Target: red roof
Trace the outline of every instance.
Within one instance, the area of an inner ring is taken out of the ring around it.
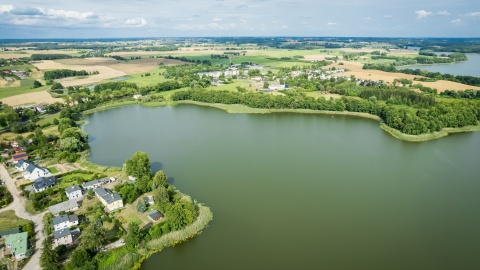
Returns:
[[[20,153],[13,154],[12,157],[13,161],[26,160],[28,159],[28,154],[25,152],[18,152]]]

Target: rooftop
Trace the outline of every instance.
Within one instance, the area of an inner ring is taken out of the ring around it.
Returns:
[[[70,229],[68,228],[60,230],[58,230],[53,232],[53,235],[54,239],[58,239],[71,234]]]
[[[70,186],[65,189],[66,193],[72,193],[76,191],[82,190],[80,186],[78,185],[72,185],[74,186]]]
[[[121,196],[115,193],[114,193],[107,189],[101,188],[100,187],[95,189],[95,193],[100,197],[104,199],[108,204],[110,204],[117,201],[122,200]]]
[[[53,225],[57,225],[66,222],[73,222],[78,221],[78,216],[74,214],[72,215],[64,215],[57,217],[53,217],[52,221]]]
[[[5,245],[7,246],[11,246],[10,250],[12,254],[25,254],[27,250],[28,241],[28,236],[27,232],[21,232],[23,233],[18,233],[8,236],[5,241]]]
[[[61,212],[70,210],[70,209],[78,207],[78,204],[76,200],[70,200],[63,202],[49,207],[49,211],[54,215],[56,215]]]
[[[36,191],[44,188],[52,187],[51,186],[55,185],[55,177],[51,176],[49,177],[41,177],[35,180],[34,184],[33,185]]]

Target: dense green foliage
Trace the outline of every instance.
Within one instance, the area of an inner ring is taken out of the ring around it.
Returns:
[[[2,207],[7,205],[14,200],[13,199],[13,198],[8,190],[5,185],[0,185],[0,207]]]
[[[148,155],[144,152],[136,152],[131,158],[127,160],[124,167],[127,174],[132,176],[138,179],[140,179],[146,176],[147,177],[151,177],[150,165],[150,161]]]
[[[51,237],[47,237],[43,240],[42,245],[42,250],[40,258],[40,263],[41,267],[45,270],[55,270],[60,268],[57,266],[58,260],[58,255],[52,248],[52,240],[49,238]]]
[[[249,93],[245,94],[237,92],[225,91],[181,91],[172,95],[172,100],[190,100],[209,103],[238,104],[242,104],[254,108],[277,109],[302,109],[359,112],[367,113],[379,116],[388,126],[399,130],[404,133],[416,135],[429,132],[437,131],[445,127],[461,127],[469,125],[477,125],[480,115],[479,113],[480,109],[477,103],[467,102],[442,103],[440,104],[434,102],[428,97],[418,96],[414,95],[409,92],[404,92],[398,95],[405,95],[405,99],[414,101],[423,104],[424,109],[415,110],[399,109],[393,106],[380,103],[369,97],[368,99],[359,99],[347,97],[334,100],[335,99],[326,100],[322,98],[315,99],[307,96],[303,93],[291,91],[285,91],[285,96],[276,96],[259,93]],[[392,97],[391,92],[378,91],[372,90],[368,93],[378,98]],[[392,95],[397,97],[397,94]]]
[[[51,80],[63,78],[67,77],[80,76],[86,76],[90,74],[87,71],[83,70],[78,71],[74,70],[64,69],[59,69],[57,70],[45,71],[44,75],[44,79],[47,80]]]
[[[442,96],[446,96],[454,98],[477,99],[480,99],[480,91],[478,90],[473,90],[457,91],[447,90],[439,94]]]
[[[72,56],[65,54],[32,54],[30,58],[31,58],[32,61],[49,60],[65,59],[72,58]]]

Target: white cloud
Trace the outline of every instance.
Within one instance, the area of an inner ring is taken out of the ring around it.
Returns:
[[[61,10],[53,9],[48,9],[38,8],[38,10],[45,15],[52,18],[61,19],[62,19],[84,20],[97,18],[99,17],[92,12],[83,12],[85,13],[74,11]]]
[[[287,25],[283,25],[279,28],[283,29],[287,29],[289,27]]]
[[[127,19],[125,22],[126,25],[139,27],[143,26],[147,24],[147,21],[142,17],[138,18]]]
[[[14,6],[12,5],[0,5],[0,13],[7,13],[13,10],[14,10]]]
[[[469,13],[464,16],[468,17],[480,17],[480,12],[471,12],[473,13]]]
[[[417,14],[417,19],[422,19],[432,14],[432,12],[430,12],[423,10],[419,10],[415,11],[416,16]]]
[[[461,19],[454,19],[456,20],[452,20],[451,23],[454,25],[459,25],[463,22],[462,21]]]
[[[364,21],[369,21],[373,19],[370,17],[366,17],[361,19]]]
[[[451,14],[447,11],[440,11],[435,14],[445,16],[447,16]]]
[[[329,26],[334,26],[338,25],[338,23],[332,22],[327,22],[326,25]]]
[[[393,16],[391,15],[385,15],[384,18],[387,19],[393,19]]]
[[[221,21],[223,20],[220,18],[215,18],[212,20],[218,22]]]

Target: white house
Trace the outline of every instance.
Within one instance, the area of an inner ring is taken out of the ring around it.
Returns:
[[[48,169],[44,168],[34,164],[29,164],[29,165],[25,170],[23,173],[23,175],[25,179],[36,180],[37,178],[49,176],[51,175]]]
[[[79,224],[78,216],[74,214],[72,215],[62,215],[64,216],[53,217],[52,222],[53,222],[54,230],[55,231],[56,231],[69,228],[73,226],[75,226]]]
[[[33,184],[34,191],[36,192],[40,192],[45,190],[54,186],[56,182],[55,183],[55,178],[54,176],[50,176],[48,177],[41,177],[37,178]]]
[[[99,187],[94,190],[96,194],[96,195],[103,204],[105,207],[105,211],[107,212],[111,212],[123,207],[123,202],[121,196],[117,194],[110,191],[110,190]]]
[[[16,162],[15,167],[17,170],[22,172],[26,170],[26,168],[31,164],[23,160],[20,160]]]
[[[70,186],[65,189],[66,194],[69,199],[69,200],[81,198],[83,197],[83,195],[81,187],[78,185],[72,185],[74,186]]]
[[[69,228],[65,228],[65,229],[58,230],[53,232],[54,244],[55,247],[61,245],[69,245],[73,244],[74,241],[72,233],[71,233]]]

